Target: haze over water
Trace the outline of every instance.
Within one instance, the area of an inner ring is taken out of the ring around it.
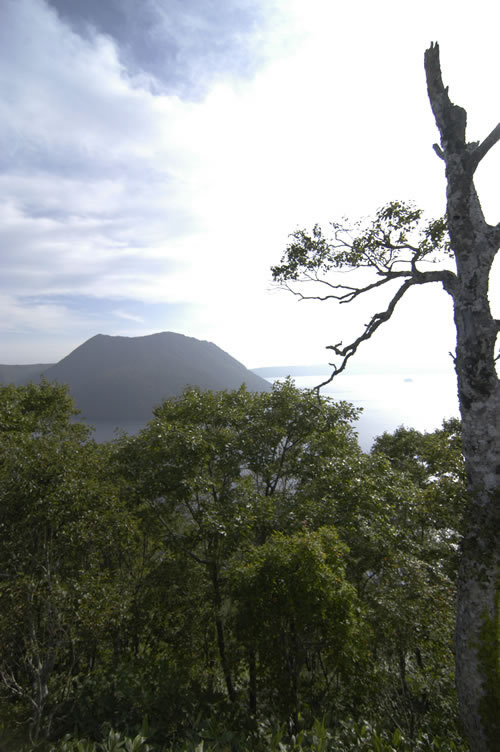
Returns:
[[[403,373],[384,373],[342,374],[333,382],[321,390],[322,396],[327,396],[339,401],[344,400],[364,409],[356,426],[359,436],[360,445],[364,451],[369,451],[375,437],[386,431],[392,432],[401,425],[421,431],[432,431],[442,425],[442,419],[459,416],[456,379],[452,371],[448,372],[437,371],[407,375]],[[312,388],[325,380],[325,374],[294,377],[295,384],[301,388]]]
[[[441,426],[443,419],[459,416],[456,381],[453,371],[448,372],[438,371],[407,375],[403,372],[391,373],[344,373],[321,391],[322,395],[338,401],[344,400],[364,410],[356,425],[360,446],[365,451],[369,451],[375,438],[386,431],[393,432],[400,426],[430,432]],[[325,373],[296,376],[291,375],[297,388],[312,389],[328,377]],[[95,423],[95,438],[99,441],[108,441],[115,437],[115,425],[110,422]],[[121,428],[129,433],[137,433],[145,424],[133,421],[121,423]],[[284,379],[283,375],[276,377],[267,374],[266,379],[271,382]]]

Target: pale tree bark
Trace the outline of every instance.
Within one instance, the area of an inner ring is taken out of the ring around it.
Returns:
[[[455,636],[456,680],[461,720],[473,752],[498,752],[500,748],[500,490],[500,385],[495,366],[495,347],[500,325],[492,316],[488,299],[489,278],[493,261],[500,244],[500,225],[490,226],[485,220],[473,182],[473,175],[480,161],[500,138],[499,124],[482,143],[467,143],[465,139],[466,111],[451,103],[441,77],[438,44],[433,44],[425,53],[425,67],[429,97],[441,138],[441,146],[433,147],[445,164],[447,184],[447,223],[457,268],[456,283],[452,294],[457,338],[455,364],[462,424],[462,440],[466,466],[469,500],[458,580],[456,631]]]

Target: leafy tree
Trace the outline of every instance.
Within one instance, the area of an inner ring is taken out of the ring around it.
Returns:
[[[481,143],[465,141],[466,110],[451,103],[441,76],[438,44],[434,44],[426,51],[425,60],[428,93],[442,143],[434,149],[446,165],[447,191],[447,218],[424,223],[420,209],[395,201],[378,211],[372,223],[350,227],[334,222],[330,240],[317,225],[312,232],[297,231],[280,264],[272,268],[273,278],[303,299],[337,300],[344,304],[381,287],[399,285],[385,309],[374,314],[359,337],[345,347],[341,342],[329,348],[342,359],[329,380],[344,370],[353,354],[393,315],[396,306],[410,288],[437,281],[452,298],[457,338],[455,361],[462,426],[462,438],[469,502],[465,517],[458,581],[457,611],[455,635],[456,679],[462,722],[474,752],[491,752],[500,748],[500,687],[499,588],[500,566],[500,506],[499,499],[500,443],[498,439],[498,417],[500,413],[500,387],[495,365],[495,345],[500,326],[491,313],[488,295],[489,276],[500,242],[500,227],[486,223],[472,179],[480,162],[500,138],[500,124]],[[364,277],[359,285],[338,284],[329,272],[355,269],[375,272],[371,282]],[[310,294],[303,284],[319,286],[320,292]],[[436,268],[425,266],[432,261]]]
[[[432,560],[433,553],[444,565],[447,560],[449,573],[455,580],[458,561],[458,551],[463,531],[463,517],[466,506],[466,481],[460,433],[460,421],[453,419],[443,421],[443,427],[428,434],[401,427],[392,434],[385,433],[376,439],[372,448],[372,455],[382,455],[388,458],[392,468],[402,473],[418,486],[421,492],[418,496],[418,503],[408,510],[409,517],[403,523],[411,526],[421,547],[426,547],[428,562]]]
[[[50,734],[54,720],[60,719],[75,698],[76,678],[88,670],[98,640],[122,619],[127,592],[123,563],[128,548],[130,524],[125,518],[115,490],[106,478],[106,454],[89,439],[89,430],[70,422],[75,410],[65,388],[43,384],[0,388],[0,425],[4,428],[0,450],[0,680],[4,702],[16,701],[16,714],[22,722],[28,720],[31,742]]]
[[[411,737],[424,728],[430,733],[452,733],[456,715],[456,705],[452,681],[452,633],[455,596],[456,550],[461,536],[456,524],[464,508],[464,484],[455,474],[457,456],[443,438],[400,429],[392,436],[387,434],[379,439],[371,455],[363,455],[347,468],[346,477],[338,473],[336,464],[328,472],[329,458],[325,456],[323,472],[311,487],[310,518],[313,528],[320,524],[334,525],[340,537],[350,547],[345,559],[348,580],[355,585],[363,612],[365,651],[364,662],[352,659],[350,695],[357,698],[351,706],[389,728],[394,722]],[[427,454],[431,459],[433,442],[440,446],[432,460],[433,471],[426,467],[424,482],[421,456],[414,450],[427,442]],[[453,490],[448,496],[448,482]]]
[[[237,628],[239,636],[247,646],[248,652],[258,656],[253,691],[256,695],[258,681],[269,705],[279,710],[285,719],[292,718],[296,730],[300,710],[322,697],[329,682],[334,683],[339,674],[347,670],[346,656],[352,653],[352,636],[356,632],[355,591],[345,578],[344,557],[346,550],[333,527],[325,527],[315,531],[301,531],[289,536],[276,531],[264,544],[251,547],[234,558],[231,574],[231,589],[235,600]]]
[[[429,447],[428,485],[421,475],[421,462],[414,451],[393,448],[409,442],[385,436],[386,448],[364,456],[357,444],[349,421],[355,414],[350,406],[320,400],[287,382],[275,385],[269,394],[251,394],[244,390],[215,394],[193,390],[156,408],[154,419],[138,437],[126,437],[117,444],[117,455],[131,495],[129,504],[140,517],[154,551],[152,568],[139,597],[142,628],[139,639],[150,658],[146,674],[157,697],[164,696],[169,673],[179,695],[166,704],[189,702],[181,676],[188,678],[202,708],[221,697],[221,687],[235,709],[244,690],[252,716],[266,717],[272,707],[286,719],[306,704],[320,712],[327,697],[340,716],[346,707],[367,711],[391,726],[393,717],[411,735],[419,727],[452,727],[455,700],[449,683],[451,654],[450,633],[456,529],[452,536],[447,527],[452,514],[443,515],[444,492],[431,496],[431,479],[440,474],[443,483],[454,475],[454,456],[444,438],[437,441],[435,452]],[[342,579],[357,605],[356,619],[337,625],[330,610],[336,591],[321,564],[339,548]],[[315,622],[294,640],[283,637],[293,631],[286,588],[281,602],[272,588],[272,581],[284,582],[295,577],[294,598],[301,596],[301,619],[320,608]],[[422,521],[433,504],[437,511],[422,533]],[[155,674],[154,663],[162,666],[163,678]],[[247,595],[262,586],[260,597]],[[171,673],[174,665],[183,666],[179,674]],[[445,720],[439,708],[450,707]],[[413,440],[420,447],[421,434]]]
[[[233,553],[255,543],[263,544],[274,530],[295,531],[304,523],[298,501],[300,489],[310,483],[322,466],[325,449],[330,441],[330,451],[341,456],[358,456],[360,451],[350,423],[357,412],[347,403],[334,404],[298,390],[289,382],[274,385],[270,393],[250,394],[244,387],[237,391],[216,393],[187,390],[181,398],[167,401],[155,409],[153,420],[136,439],[124,439],[119,450],[123,472],[133,486],[138,505],[147,501],[151,516],[161,527],[165,550],[199,567],[198,589],[199,601],[210,604],[216,648],[228,699],[233,705],[237,698],[234,675],[240,657],[238,645],[232,633],[227,585],[227,568]],[[254,670],[255,657],[247,654],[244,659],[250,661],[250,673]],[[200,612],[197,619],[206,618],[207,612]]]
[[[88,438],[90,432],[81,424],[72,424],[71,420],[78,413],[65,385],[52,384],[44,380],[39,385],[30,383],[22,388],[10,385],[0,387],[0,431],[4,440],[9,433],[17,435],[21,433],[39,436],[54,434],[62,430],[75,434],[82,438]]]
[[[161,525],[163,538],[169,550],[198,566],[202,574],[201,602],[207,599],[211,604],[218,654],[228,697],[234,703],[236,696],[227,645],[222,574],[223,563],[234,549],[240,536],[245,536],[252,519],[252,505],[247,480],[241,477],[242,453],[238,436],[245,421],[245,408],[252,396],[244,390],[237,393],[203,393],[198,390],[187,390],[181,399],[167,401],[155,410],[155,418],[136,440],[125,442],[122,451],[122,462],[128,478],[134,482],[138,499],[147,501],[155,519]]]

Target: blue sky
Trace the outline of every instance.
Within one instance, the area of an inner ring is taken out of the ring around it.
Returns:
[[[1,0],[0,11],[0,363],[55,362],[97,332],[133,336],[169,330],[212,341],[248,366],[325,362],[325,345],[356,335],[373,305],[368,301],[352,307],[302,303],[271,287],[269,267],[278,262],[292,230],[318,222],[368,215],[390,199],[411,199],[433,216],[443,213],[445,188],[442,165],[431,148],[437,134],[426,96],[422,54],[432,39],[440,42],[443,74],[453,100],[468,109],[470,140],[484,138],[500,118],[498,31],[500,12],[492,2],[426,1],[415,6],[396,0],[353,0],[349,3],[317,0]],[[454,338],[450,304],[442,290],[428,286],[403,303],[399,317],[360,352],[360,369],[417,370],[450,369]],[[477,184],[488,221],[500,222],[500,151],[497,147],[479,168]],[[492,298],[500,298],[497,265]]]

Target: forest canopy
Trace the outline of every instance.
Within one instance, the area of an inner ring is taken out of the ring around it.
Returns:
[[[270,393],[188,391],[156,407],[152,420],[136,437],[125,435],[100,446],[76,419],[66,388],[47,384],[0,388],[0,721],[6,743],[19,747],[74,750],[87,739],[85,749],[112,748],[156,749],[465,749],[456,725],[452,643],[457,556],[465,494],[458,421],[449,421],[428,435],[405,427],[379,437],[369,455],[360,450],[353,424],[358,412],[349,403],[333,401],[299,389],[290,380],[274,384]]]

